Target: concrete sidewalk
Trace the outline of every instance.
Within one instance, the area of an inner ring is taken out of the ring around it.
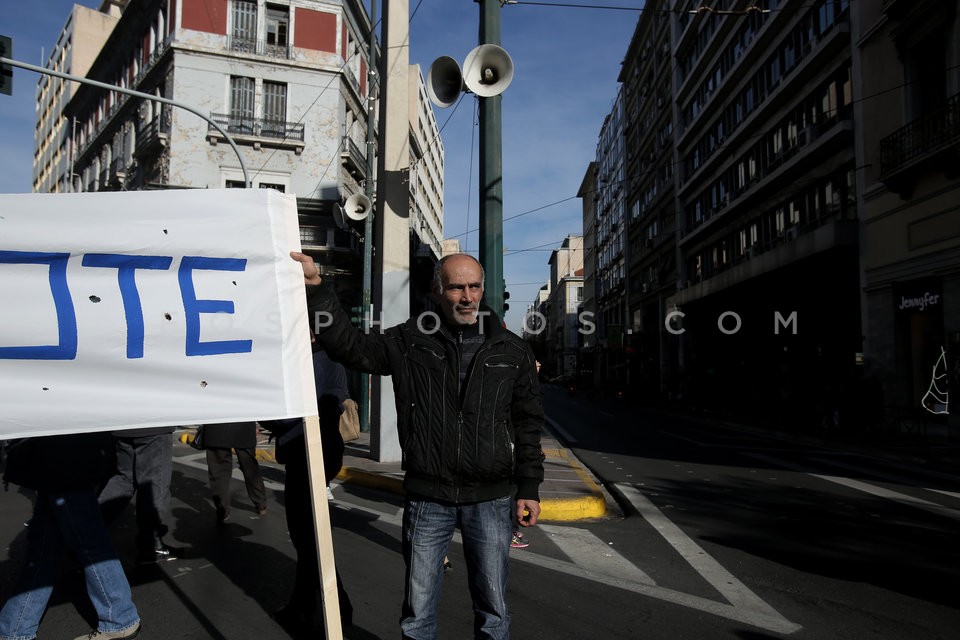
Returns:
[[[619,509],[613,498],[603,488],[587,468],[547,430],[542,436],[541,443],[545,456],[544,465],[545,478],[540,487],[541,509],[540,521],[559,522],[601,518],[619,513]],[[360,433],[360,438],[346,444],[343,468],[337,477],[341,482],[358,484],[399,494],[403,493],[402,485],[403,475],[399,462],[381,463],[371,458],[369,442],[370,432]],[[276,464],[273,445],[266,435],[261,433],[258,440],[257,457],[260,462]],[[187,428],[180,435],[180,442],[191,443],[196,430]]]

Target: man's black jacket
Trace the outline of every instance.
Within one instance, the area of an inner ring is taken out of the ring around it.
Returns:
[[[308,287],[308,305],[316,337],[331,358],[355,370],[382,375],[392,375],[405,474],[404,487],[408,494],[453,503],[485,501],[510,495],[512,483],[517,489],[517,498],[539,500],[538,488],[544,477],[539,437],[544,420],[533,355],[527,343],[502,327],[498,318],[487,309],[481,319],[485,340],[470,365],[462,398],[458,390],[460,361],[458,343],[436,314],[427,313],[381,332],[374,329],[368,334],[354,328],[331,290],[327,286]]]

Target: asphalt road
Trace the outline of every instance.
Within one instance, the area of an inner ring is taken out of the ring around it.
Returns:
[[[632,410],[624,405],[597,405],[547,385],[544,400],[555,430],[620,503],[625,516],[592,521],[541,525],[527,532],[530,548],[512,551],[510,601],[513,637],[527,639],[586,638],[713,639],[956,638],[960,623],[960,477],[956,470],[879,457],[874,453],[773,438],[721,425]],[[291,587],[294,559],[282,512],[282,466],[264,465],[271,509],[261,518],[248,502],[237,472],[232,520],[218,529],[207,489],[204,455],[178,442],[175,447],[171,544],[183,548],[184,558],[144,568],[134,564],[132,516],[113,529],[145,625],[141,638],[251,639],[288,637],[268,614],[283,605]],[[359,640],[397,638],[403,568],[399,547],[401,497],[352,484],[335,485],[331,517],[337,564],[354,605],[356,626],[344,635]],[[89,609],[77,571],[68,564],[40,629],[40,638],[72,638],[88,628]],[[8,551],[0,561],[0,595],[5,595],[20,565],[30,498],[13,488],[0,496],[0,538]],[[440,611],[440,638],[472,638],[471,615],[461,551],[454,543]]]
[[[960,627],[960,562],[960,467],[940,465],[895,451],[840,444],[816,438],[771,437],[769,431],[735,428],[714,421],[685,419],[660,413],[637,411],[619,403],[600,405],[547,388],[544,395],[560,437],[615,495],[627,514],[621,523],[599,523],[589,528],[652,578],[656,586],[640,590],[634,606],[660,621],[633,637],[658,638],[957,638]],[[779,428],[773,419],[768,429]]]

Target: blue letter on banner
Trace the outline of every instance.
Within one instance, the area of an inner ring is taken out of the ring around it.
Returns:
[[[143,358],[144,325],[142,309],[135,279],[135,270],[139,268],[163,270],[168,269],[172,261],[172,257],[113,254],[86,254],[82,261],[82,266],[114,268],[118,270],[119,285],[124,308],[127,330],[127,359]]]
[[[178,276],[185,313],[186,327],[186,356],[226,354],[231,353],[247,353],[252,351],[252,340],[237,340],[200,342],[200,313],[234,313],[234,305],[232,301],[212,300],[197,300],[192,277],[193,270],[245,271],[246,259],[216,258],[193,256],[184,256],[181,261]]]
[[[54,301],[57,317],[59,340],[58,345],[0,347],[0,359],[47,360],[71,360],[76,358],[78,337],[75,311],[67,284],[66,271],[69,253],[62,253],[0,251],[0,264],[49,264],[49,282]]]

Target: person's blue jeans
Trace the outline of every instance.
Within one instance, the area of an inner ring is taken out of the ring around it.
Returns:
[[[27,534],[27,560],[12,594],[0,611],[0,640],[29,640],[35,637],[58,574],[64,549],[69,550],[83,567],[87,593],[98,615],[98,631],[123,631],[139,623],[139,615],[133,602],[130,587],[103,520],[95,491],[91,489],[63,492],[38,492]]]
[[[443,561],[457,526],[461,530],[468,581],[474,609],[474,637],[478,639],[505,640],[509,637],[509,615],[505,598],[509,568],[509,552],[512,529],[513,500],[508,496],[499,499],[478,503],[458,505],[407,498],[403,517],[403,552],[406,565],[405,594],[400,623],[403,638],[411,640],[431,640],[437,637],[436,615],[443,579]]]

